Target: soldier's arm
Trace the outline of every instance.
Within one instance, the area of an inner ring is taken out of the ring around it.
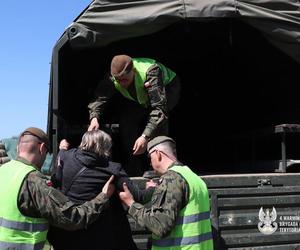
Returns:
[[[77,206],[59,191],[49,186],[47,178],[37,171],[35,171],[30,173],[24,182],[19,193],[18,204],[21,213],[24,215],[36,218],[44,218],[48,220],[50,224],[68,230],[75,230],[85,228],[89,224],[96,220],[101,212],[106,206],[109,200],[105,194],[101,193],[92,200]]]
[[[99,121],[99,119],[109,100],[115,92],[115,89],[109,75],[107,73],[106,75],[102,81],[100,81],[96,88],[94,92],[94,96],[88,106],[89,112],[89,116],[90,120],[93,118],[97,118]]]
[[[147,76],[145,84],[145,88],[147,92],[149,98],[150,106],[150,112],[146,127],[145,128],[143,133],[149,138],[151,138],[155,132],[156,129],[162,126],[166,126],[168,117],[167,116],[167,104],[165,88],[163,84],[163,81],[161,69],[156,65],[151,66],[147,72]]]
[[[123,183],[126,183],[127,186],[134,199],[136,202],[144,204],[150,201],[155,189],[154,187],[150,187],[146,189],[143,189],[139,188],[129,177],[127,178],[120,178],[118,181],[119,191],[123,191]]]
[[[169,171],[163,178],[160,184],[156,188],[151,201],[143,206],[141,204],[134,202],[129,209],[128,213],[143,227],[145,227],[150,231],[159,237],[163,237],[169,234],[174,227],[175,226],[177,217],[181,209],[186,205],[188,192],[186,183],[183,178],[173,171]]]
[[[123,191],[123,183],[126,183],[127,186],[135,201],[142,204],[146,203],[150,201],[153,193],[154,192],[154,188],[143,189],[139,188],[139,186],[132,181],[127,174],[124,169],[120,167],[118,174],[115,179],[116,187],[119,191]]]
[[[63,166],[62,162],[64,161],[64,155],[66,151],[67,150],[63,149],[59,151],[57,155],[56,160],[53,171],[51,176],[51,180],[54,188],[61,189],[62,185],[63,173]]]

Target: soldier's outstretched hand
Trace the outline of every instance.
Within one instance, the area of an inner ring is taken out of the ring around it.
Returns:
[[[142,154],[146,151],[147,147],[148,140],[145,137],[141,136],[135,141],[135,143],[133,147],[133,155],[138,155]]]
[[[123,203],[124,204],[129,207],[134,203],[134,201],[133,197],[128,188],[126,184],[127,183],[123,183],[123,190],[124,190],[123,192],[119,192],[119,196],[121,200]]]
[[[62,150],[68,150],[70,146],[69,142],[65,139],[61,140],[61,141],[59,145],[59,149]]]
[[[114,176],[112,175],[103,187],[102,189],[102,193],[104,193],[107,197],[111,197],[115,190],[115,187],[113,183],[112,182],[114,178]]]
[[[88,126],[88,131],[96,130],[99,129],[100,125],[97,118],[93,118],[90,123],[89,128]]]

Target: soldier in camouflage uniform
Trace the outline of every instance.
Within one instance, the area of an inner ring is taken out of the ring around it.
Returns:
[[[120,198],[125,205],[129,207],[128,213],[137,221],[140,226],[145,227],[152,232],[152,249],[183,249],[212,250],[213,248],[208,190],[202,179],[191,171],[188,167],[179,162],[176,157],[176,149],[174,140],[169,137],[163,136],[159,136],[148,142],[148,154],[151,160],[152,167],[161,177],[150,202],[144,205],[135,202],[125,183],[123,184],[124,192],[119,193]]]
[[[11,160],[10,159],[8,156],[6,152],[5,145],[6,144],[2,143],[1,139],[0,142],[0,166],[5,163]]]
[[[113,58],[111,64],[111,71],[97,87],[93,101],[88,105],[90,116],[90,123],[89,130],[98,129],[101,123],[112,123],[112,116],[117,117],[116,122],[120,124],[120,133],[122,149],[121,156],[123,156],[121,160],[126,171],[131,176],[140,176],[143,170],[141,166],[146,165],[145,157],[141,156],[146,150],[147,144],[149,140],[158,135],[168,135],[168,117],[169,113],[175,106],[179,100],[180,88],[180,82],[179,78],[174,72],[155,60],[147,58],[132,58],[126,55],[118,55]]]
[[[47,223],[69,230],[82,229],[96,220],[105,207],[107,207],[109,198],[114,193],[114,186],[111,184],[113,177],[106,183],[101,192],[92,200],[79,205],[72,202],[59,191],[51,187],[51,181],[39,171],[42,166],[49,148],[49,142],[46,134],[41,130],[37,128],[27,128],[20,136],[18,146],[18,155],[16,160],[12,160],[0,167],[0,188],[1,202],[0,217],[1,221],[0,234],[0,249],[42,249],[45,242],[48,228]],[[14,205],[15,201],[17,205]]]

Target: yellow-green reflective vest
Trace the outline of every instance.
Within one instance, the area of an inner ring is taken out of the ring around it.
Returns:
[[[210,219],[210,215],[209,194],[206,185],[203,180],[186,166],[175,166],[169,169],[176,172],[177,172],[185,179],[188,184],[189,190],[189,199],[188,203],[180,212],[176,222],[176,225],[169,235],[163,238],[159,238],[152,234],[153,241],[152,244],[152,250],[188,250],[212,250],[213,248],[212,232]]]
[[[161,70],[162,72],[162,77],[164,86],[171,82],[171,81],[176,75],[177,74],[168,68],[152,59],[146,58],[133,58],[133,65],[136,70],[134,82],[137,96],[137,100],[132,97],[126,88],[123,88],[115,78],[113,81],[116,89],[125,97],[129,99],[137,102],[142,105],[142,106],[147,107],[149,102],[147,93],[145,90],[144,84],[146,80],[146,75],[147,71],[153,64],[157,64]]]
[[[41,218],[33,218],[22,215],[18,208],[18,196],[20,189],[25,177],[31,172],[35,170],[35,168],[18,161],[13,160],[0,167],[0,195],[1,199],[0,214],[0,249],[36,250],[43,249],[46,239],[48,228],[48,224],[46,220]]]

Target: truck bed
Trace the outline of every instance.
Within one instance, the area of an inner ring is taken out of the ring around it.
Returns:
[[[208,186],[210,196],[211,208],[211,218],[213,230],[215,250],[232,249],[270,249],[274,250],[289,249],[296,249],[300,248],[300,174],[296,173],[267,173],[263,174],[234,174],[201,176]],[[276,211],[276,219],[272,222],[277,224],[277,228],[272,234],[266,234],[258,229],[258,225],[260,221],[259,214],[261,207],[265,214],[267,209]],[[142,228],[129,218],[135,241],[140,250],[149,249],[146,244],[150,244],[149,239],[151,235],[145,228]],[[134,178],[134,181],[142,185],[147,181],[143,178]]]

